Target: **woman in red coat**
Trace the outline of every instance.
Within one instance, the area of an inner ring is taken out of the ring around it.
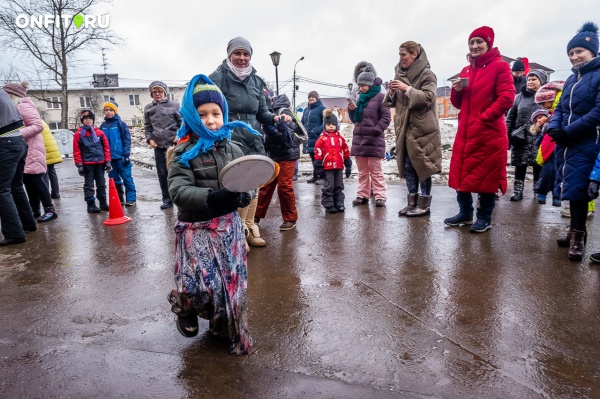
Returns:
[[[448,226],[471,225],[470,231],[477,233],[485,232],[491,228],[491,218],[495,203],[495,196],[499,189],[505,194],[507,186],[506,170],[508,142],[507,131],[504,116],[511,107],[515,96],[515,90],[509,64],[502,60],[499,50],[493,46],[494,33],[492,28],[484,26],[473,31],[469,37],[469,64],[460,72],[460,79],[452,83],[451,102],[460,111],[458,117],[458,128],[453,147],[448,185],[457,191],[458,214],[443,221]],[[472,193],[479,193],[479,206],[477,210],[477,220],[473,225],[473,200]]]

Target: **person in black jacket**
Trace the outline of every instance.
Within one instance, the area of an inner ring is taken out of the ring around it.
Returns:
[[[295,201],[295,195],[293,187],[293,180],[296,162],[300,157],[299,145],[307,139],[289,108],[291,104],[286,94],[274,98],[273,108],[278,115],[287,115],[295,119],[287,123],[282,117],[275,126],[265,126],[264,130],[266,134],[266,149],[269,157],[278,163],[280,169],[277,177],[271,182],[260,189],[258,196],[258,203],[256,213],[257,220],[265,217],[276,187],[277,189],[283,221],[280,227],[281,232],[295,228],[298,217]]]
[[[0,246],[23,243],[26,241],[25,232],[34,231],[38,228],[23,186],[23,175],[27,150],[27,144],[20,131],[23,126],[23,121],[16,107],[4,90],[0,88],[0,168],[2,172],[0,176],[0,218],[1,230],[4,237],[0,242]]]
[[[527,168],[530,164],[533,168],[534,186],[540,176],[541,166],[536,162],[537,150],[534,138],[530,131],[530,127],[532,124],[530,119],[533,112],[542,107],[534,102],[534,97],[538,89],[543,85],[547,83],[548,77],[544,71],[533,69],[527,75],[527,82],[516,95],[513,105],[507,114],[506,121],[511,151],[511,165],[515,166],[514,183],[514,190],[510,200],[513,201],[519,201],[523,199],[523,191]]]
[[[315,91],[311,91],[308,95],[308,105],[305,109],[302,116],[302,123],[305,127],[308,134],[308,142],[303,147],[303,152],[309,154],[311,158],[311,162],[314,166],[314,146],[324,129],[323,120],[323,112],[325,108],[323,104],[319,98],[319,94]],[[323,172],[313,168],[313,177],[307,180],[307,183],[322,184]]]
[[[266,85],[258,75],[251,63],[253,52],[252,46],[246,38],[237,37],[229,41],[227,48],[227,58],[222,63],[209,77],[222,91],[229,105],[228,118],[232,121],[242,121],[248,124],[257,131],[261,131],[261,125],[274,125],[281,117],[269,111],[265,99],[263,89]],[[254,221],[257,203],[257,198],[254,198],[249,206],[239,210],[247,232],[247,241],[250,246],[263,247],[267,244],[260,234],[259,227]],[[245,129],[235,129],[232,133],[232,140],[240,146],[245,155],[265,155],[264,145],[262,137],[248,134]],[[287,122],[291,120],[289,116],[284,116]]]

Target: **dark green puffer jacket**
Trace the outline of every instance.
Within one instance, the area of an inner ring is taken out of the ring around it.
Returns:
[[[264,94],[264,88],[266,85],[262,79],[256,75],[255,69],[244,81],[241,81],[232,73],[225,60],[209,77],[221,90],[226,98],[229,110],[229,121],[239,120],[250,124],[256,131],[261,132],[261,124],[268,125],[273,125],[273,119],[276,115],[268,110]],[[239,143],[245,155],[266,155],[263,137],[254,135],[244,129],[235,129],[232,133],[232,140]]]
[[[169,165],[168,181],[169,193],[174,203],[178,208],[178,220],[184,222],[195,222],[208,221],[216,216],[207,204],[207,197],[210,192],[218,190],[222,188],[218,180],[219,173],[227,163],[244,155],[239,146],[225,139],[216,143],[213,151],[199,155],[190,162],[190,167],[186,167],[179,162],[180,156],[195,144],[196,140],[192,139],[175,147],[172,160]],[[255,191],[249,192],[254,197]]]

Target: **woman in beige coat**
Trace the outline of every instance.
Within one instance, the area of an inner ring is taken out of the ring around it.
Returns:
[[[441,148],[441,140],[435,102],[437,85],[437,78],[429,68],[429,63],[424,49],[414,41],[407,41],[400,46],[400,60],[395,69],[396,73],[394,80],[390,81],[388,86],[389,90],[384,100],[384,105],[395,108],[394,126],[396,135],[396,158],[399,170],[399,174],[405,178],[408,190],[408,205],[399,212],[399,216],[406,216],[411,217],[428,215],[430,211],[431,198],[432,175],[441,172],[442,153]],[[419,185],[422,190],[418,194]]]

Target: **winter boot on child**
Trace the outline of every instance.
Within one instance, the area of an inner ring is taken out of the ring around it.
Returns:
[[[86,200],[87,204],[87,212],[90,213],[97,213],[101,212],[101,209],[100,208],[96,206],[95,198],[91,198],[91,199]]]

